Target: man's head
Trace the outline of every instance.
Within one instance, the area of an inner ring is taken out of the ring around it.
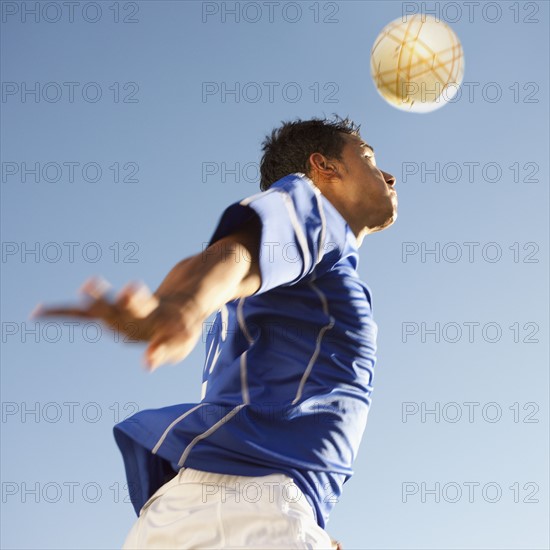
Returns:
[[[299,120],[284,123],[278,128],[273,130],[270,136],[267,136],[262,144],[263,155],[260,166],[261,181],[260,186],[262,191],[267,189],[275,182],[291,173],[300,172],[309,175],[311,167],[309,161],[311,154],[316,152],[324,155],[328,158],[340,159],[344,143],[344,135],[352,135],[359,136],[359,126],[350,120],[337,117],[332,121],[321,119]]]
[[[262,145],[264,154],[260,164],[261,180],[260,186],[262,190],[268,189],[274,182],[291,173],[301,172],[307,175],[343,216],[361,244],[365,235],[386,228],[394,222],[397,216],[397,196],[394,189],[395,177],[377,168],[373,149],[361,139],[358,126],[350,120],[336,117],[332,122],[326,119],[299,120],[285,123],[264,140]]]

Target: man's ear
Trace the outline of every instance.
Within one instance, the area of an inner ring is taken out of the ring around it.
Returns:
[[[309,160],[310,166],[312,171],[317,173],[325,178],[330,179],[335,176],[339,174],[338,168],[337,164],[320,153],[314,153],[310,155]]]

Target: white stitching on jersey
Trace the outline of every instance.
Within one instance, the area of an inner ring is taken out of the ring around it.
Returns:
[[[151,452],[155,455],[166,438],[168,434],[173,427],[187,416],[199,408],[209,403],[200,403],[191,409],[187,411],[179,417],[172,422],[166,429],[157,443]]]
[[[215,354],[209,369],[209,374],[212,373],[214,367],[221,353],[221,346],[218,344]]]
[[[240,361],[241,387],[243,402],[245,404],[250,404],[250,399],[247,380],[247,365],[246,354],[248,353],[248,349],[243,353],[241,354]],[[254,341],[248,330],[244,316],[243,309],[245,299],[244,297],[239,300],[237,311],[237,316],[240,328],[247,340],[250,348]]]
[[[298,220],[294,203],[289,193],[284,188],[271,188],[265,191],[260,192],[241,200],[239,204],[243,206],[248,206],[251,202],[268,194],[276,191],[282,194],[284,204],[288,211],[289,217],[301,249],[304,260],[304,268],[301,275],[303,276],[307,269],[310,262],[310,253],[306,238],[303,232]],[[304,174],[300,173],[295,174],[304,178],[313,190],[317,203],[321,220],[321,231],[319,241],[316,266],[320,262],[324,254],[324,244],[326,229],[326,222],[322,202],[320,189]]]
[[[267,194],[274,192],[277,188],[273,188],[265,191],[260,192],[245,198],[241,200],[239,204],[243,206],[248,206],[249,203],[256,199],[266,195]]]
[[[321,328],[317,336],[315,349],[312,355],[300,382],[296,395],[292,403],[294,406],[301,398],[305,384],[311,372],[320,350],[322,338],[327,330],[332,329],[335,323],[335,319],[330,315],[327,300],[323,292],[311,281],[309,285],[318,295],[322,303],[323,311],[329,318],[329,323]]]
[[[212,340],[210,344],[210,347],[208,351],[203,370],[206,371],[210,357],[213,348],[214,342],[214,338],[212,338]]]
[[[246,355],[248,351],[247,349],[245,352],[241,354],[240,359],[241,388],[241,391],[244,404],[250,404],[250,399],[247,381],[247,364]]]
[[[317,257],[317,261],[316,265],[318,265],[322,259],[324,255],[324,247],[326,235],[326,222],[322,200],[319,193],[315,193],[317,203],[321,221],[321,230],[319,240],[319,245]]]
[[[218,427],[226,421],[226,419],[229,420],[238,413],[240,409],[246,406],[244,403],[237,406],[231,411],[212,426],[207,430],[201,434],[197,436],[191,441],[182,454],[178,462],[178,466],[182,467],[184,463],[192,449],[200,440],[204,439],[210,435],[219,428]]]
[[[321,196],[322,192],[316,184],[308,176],[300,172],[294,173],[299,176],[308,183],[310,187],[314,193],[316,200],[318,208],[321,221],[321,231],[319,241],[319,243],[316,266],[321,261],[324,255],[324,244],[326,228],[326,221],[323,208]]]
[[[301,276],[305,273],[310,263],[310,254],[306,238],[299,223],[293,201],[288,192],[282,189],[278,189],[282,196],[290,218],[290,220],[297,238],[299,244],[302,251],[304,267]]]
[[[222,341],[225,341],[227,335],[228,323],[228,310],[226,304],[224,304],[220,310],[221,316],[221,337]]]

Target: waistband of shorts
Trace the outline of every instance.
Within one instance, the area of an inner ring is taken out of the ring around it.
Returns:
[[[289,483],[294,483],[293,479],[284,473],[276,473],[263,476],[247,476],[228,474],[223,474],[204,471],[184,467],[179,470],[177,477],[180,482],[200,482],[233,485],[240,483],[248,483],[254,480],[269,480],[270,482]]]

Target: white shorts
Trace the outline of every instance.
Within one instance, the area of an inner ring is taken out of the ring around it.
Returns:
[[[205,472],[184,467],[173,479],[161,487],[144,505],[123,546],[123,550],[144,549],[267,549],[328,549],[332,548],[330,536],[317,524],[311,507],[303,494],[290,477],[283,474],[274,474],[258,477],[227,475]]]

